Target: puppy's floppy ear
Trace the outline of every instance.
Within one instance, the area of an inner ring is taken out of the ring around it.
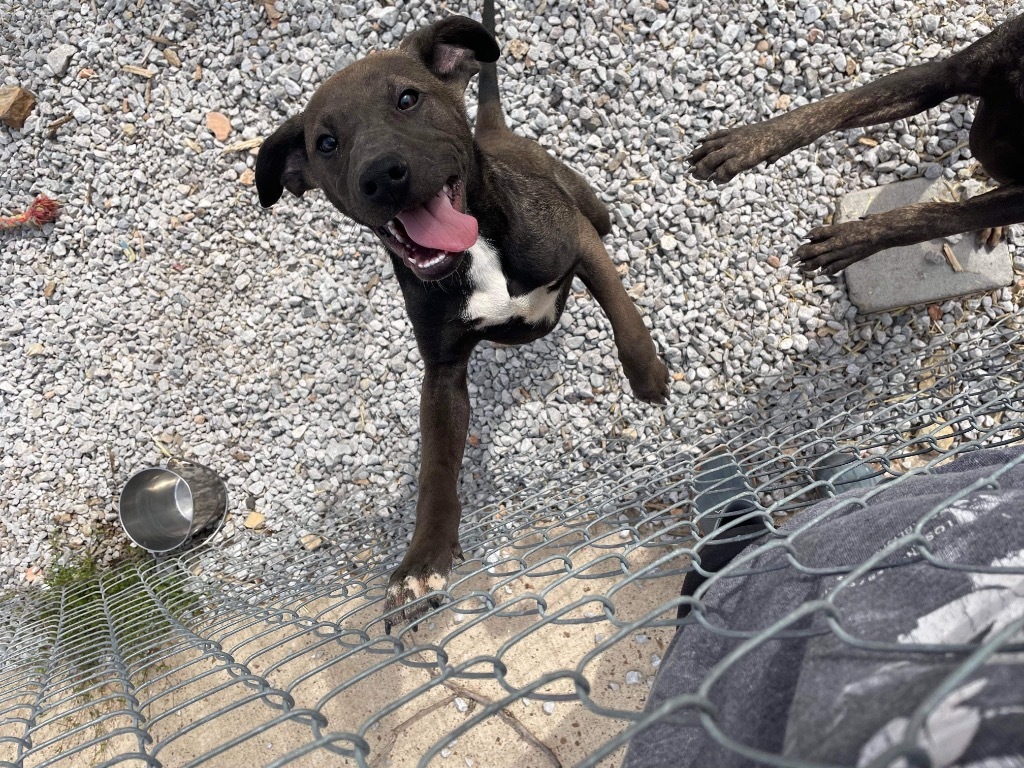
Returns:
[[[255,174],[255,180],[261,205],[268,208],[278,201],[285,187],[297,197],[317,185],[308,182],[306,171],[308,159],[305,147],[304,124],[304,114],[299,114],[289,119],[262,144],[258,153]]]
[[[465,89],[472,76],[478,72],[480,62],[495,62],[499,57],[500,49],[493,36],[478,22],[463,16],[452,16],[422,29],[403,39],[399,48],[420,60],[440,79]]]

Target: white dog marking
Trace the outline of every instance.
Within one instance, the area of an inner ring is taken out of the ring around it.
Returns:
[[[513,319],[519,319],[531,324],[552,323],[556,320],[559,291],[551,289],[559,286],[557,282],[549,286],[540,286],[526,295],[512,297],[509,292],[506,277],[502,270],[498,255],[490,243],[481,238],[470,249],[472,260],[469,273],[472,291],[462,314],[463,320],[474,324],[479,328],[503,324]]]
[[[388,595],[399,600],[406,593],[412,594],[409,600],[414,600],[436,591],[442,591],[447,588],[448,581],[446,577],[438,573],[434,572],[422,577],[407,576],[400,583],[390,585],[388,589]]]

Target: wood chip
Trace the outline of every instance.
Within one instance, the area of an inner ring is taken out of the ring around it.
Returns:
[[[246,186],[253,186],[255,178],[255,174],[254,169],[246,168],[241,174],[239,178],[240,183]]]
[[[274,0],[263,0],[263,6],[267,16],[269,25],[271,29],[276,29],[280,20],[282,17],[282,13],[276,9]]]
[[[236,448],[231,453],[232,458],[238,461],[242,462],[246,462],[250,460],[251,456],[243,450]]]
[[[265,522],[265,518],[264,515],[255,511],[249,514],[244,521],[244,525],[247,529],[254,530],[262,528]]]
[[[147,37],[152,42],[160,45],[171,46],[175,45],[174,41],[173,41],[166,37],[161,35],[154,34]]]
[[[305,549],[308,551],[313,551],[323,546],[326,542],[321,537],[314,534],[307,534],[301,537],[300,541]]]
[[[33,343],[27,348],[26,353],[29,356],[39,356],[44,354],[45,350],[44,346],[40,343]]]
[[[265,139],[261,137],[245,140],[231,144],[222,149],[222,153],[240,152],[249,150],[260,147]]]
[[[193,76],[193,80],[197,82],[201,81],[203,76],[203,71],[201,65],[197,64],[194,71]]]
[[[153,73],[146,68],[133,65],[122,65],[122,71],[137,75],[148,79],[153,77]]]
[[[186,138],[184,141],[185,144],[196,153],[199,154],[203,151],[201,146],[197,142],[190,138]]]
[[[918,432],[917,437],[925,439],[929,438],[933,440],[938,450],[942,452],[947,452],[953,447],[954,441],[954,430],[949,423],[940,425],[934,424],[923,428]]]
[[[521,59],[525,57],[529,50],[529,45],[520,39],[514,39],[507,44],[506,47],[507,51],[516,59]]]
[[[939,305],[933,304],[929,305],[927,310],[929,316],[932,321],[937,322],[941,320],[943,313]]]
[[[56,285],[54,281],[47,281],[44,286],[42,293],[45,298],[50,299],[54,294],[56,289]]]
[[[879,142],[873,138],[865,136],[861,136],[857,140],[859,144],[864,145],[870,147],[874,147],[878,146]]]
[[[96,76],[96,72],[89,68],[83,68],[79,70],[78,75],[79,78],[86,79],[91,78]]]
[[[0,87],[0,121],[16,130],[20,130],[34,107],[36,102],[35,96],[28,90],[15,86]]]
[[[206,117],[206,126],[214,135],[218,141],[224,141],[230,134],[232,130],[232,126],[230,121],[224,114],[217,112],[209,112]]]
[[[379,274],[374,274],[367,282],[364,288],[364,295],[368,296],[375,286],[379,283],[380,279]]]
[[[791,97],[787,94],[782,94],[776,101],[775,105],[776,109],[781,110],[787,109],[791,103]]]
[[[174,67],[181,67],[181,60],[175,51],[170,48],[165,48],[162,52],[167,62]]]
[[[957,258],[948,243],[943,243],[942,250],[947,262],[953,270],[954,272],[961,273],[963,270]]]

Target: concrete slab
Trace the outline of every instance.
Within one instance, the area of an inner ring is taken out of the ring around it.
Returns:
[[[1013,281],[1012,260],[1005,242],[990,250],[977,246],[974,232],[957,237],[937,239],[918,244],[881,251],[846,268],[845,273],[850,300],[862,313],[878,312],[985,292],[1008,285]],[[941,179],[935,181],[919,178],[849,193],[838,200],[835,223],[854,220],[864,216],[919,202],[950,201],[956,199],[948,183]],[[963,271],[955,272],[942,252],[943,243],[949,244]]]

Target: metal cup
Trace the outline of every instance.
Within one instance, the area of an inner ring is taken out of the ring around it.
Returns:
[[[216,472],[201,465],[182,465],[173,467],[154,467],[141,470],[129,478],[120,494],[119,515],[121,524],[129,538],[139,546],[155,554],[168,552],[184,544],[191,538],[222,518],[226,510],[227,493],[224,482]]]

